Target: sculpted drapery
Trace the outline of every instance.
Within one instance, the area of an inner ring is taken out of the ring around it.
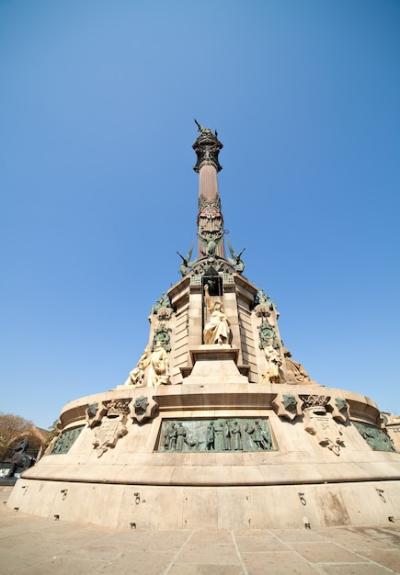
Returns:
[[[231,332],[227,318],[224,312],[223,304],[218,300],[212,300],[209,295],[208,284],[205,287],[205,301],[209,314],[209,318],[205,325],[203,332],[204,344],[228,344]]]

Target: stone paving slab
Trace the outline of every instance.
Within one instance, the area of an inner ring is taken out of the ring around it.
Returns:
[[[1,502],[0,513],[0,575],[96,575],[100,574],[127,575],[364,575],[400,574],[400,524],[391,524],[386,527],[341,527],[312,530],[300,529],[218,531],[210,530],[174,530],[153,532],[133,530],[113,530],[96,526],[81,525],[30,516],[9,509]],[[6,499],[3,491],[0,496],[4,503]]]

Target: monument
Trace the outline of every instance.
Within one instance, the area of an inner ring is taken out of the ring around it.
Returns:
[[[400,517],[400,456],[385,428],[386,420],[372,399],[346,390],[325,387],[315,381],[282,343],[278,322],[280,312],[265,291],[246,278],[243,253],[229,245],[229,255],[225,250],[224,224],[217,175],[222,168],[218,156],[223,146],[215,132],[198,124],[198,135],[193,146],[197,159],[194,169],[199,178],[197,230],[197,258],[192,250],[181,256],[180,280],[162,294],[150,310],[148,343],[125,383],[112,390],[67,403],[60,414],[57,434],[38,464],[24,472],[9,498],[8,506],[25,512],[58,519],[140,529],[316,527],[351,524],[389,524]]]

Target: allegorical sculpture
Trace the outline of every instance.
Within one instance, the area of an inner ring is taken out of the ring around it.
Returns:
[[[149,348],[146,348],[139,360],[137,366],[129,373],[129,377],[125,383],[125,385],[142,386],[145,384],[145,374],[146,370],[150,363],[151,352]]]
[[[299,363],[292,359],[291,353],[285,348],[283,349],[284,359],[284,365],[282,369],[282,379],[290,383],[307,384],[311,383],[311,379],[301,363]]]
[[[205,325],[203,334],[205,344],[228,344],[230,336],[230,328],[223,306],[221,302],[210,297],[209,292],[209,286],[206,284],[204,288],[206,305],[209,315],[208,321]]]
[[[256,293],[254,300],[254,308],[257,316],[273,318],[274,322],[278,319],[279,313],[274,303],[268,295],[262,289],[258,289]]]
[[[241,258],[241,257],[245,250],[245,248],[239,253],[237,254],[234,249],[230,243],[228,243],[229,250],[232,258],[228,258],[228,261],[237,272],[242,273],[244,270],[245,265]]]
[[[186,276],[191,270],[192,268],[193,262],[191,262],[191,259],[193,251],[193,247],[191,247],[187,255],[188,256],[182,256],[178,251],[177,253],[181,259],[182,263],[179,269],[180,272],[182,277]]]
[[[263,347],[265,357],[267,366],[265,370],[262,375],[262,383],[280,383],[281,369],[282,364],[281,355],[278,349],[271,343]]]
[[[167,351],[164,348],[161,341],[158,340],[150,356],[150,360],[148,372],[147,377],[147,385],[150,387],[155,387],[161,384],[169,384],[169,374],[168,370],[169,366],[169,359]]]
[[[169,368],[169,355],[165,348],[161,340],[156,340],[152,352],[150,348],[146,348],[139,361],[136,367],[130,372],[129,376],[124,385],[128,386],[143,387],[141,386],[156,387],[161,384],[166,384],[170,383]]]

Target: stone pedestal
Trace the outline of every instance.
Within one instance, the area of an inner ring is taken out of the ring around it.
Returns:
[[[151,309],[149,336],[124,386],[68,403],[61,412],[57,436],[37,465],[23,473],[7,503],[25,513],[110,526],[160,529],[217,528],[232,529],[313,527],[362,524],[389,525],[400,520],[400,456],[385,429],[384,419],[375,403],[363,395],[318,385],[284,346],[278,328],[279,311],[266,293],[243,276],[244,262],[231,245],[229,258],[224,258],[224,226],[217,184],[218,154],[222,147],[216,133],[199,125],[199,135],[194,146],[197,157],[195,169],[201,174],[198,219],[199,257],[191,262],[191,251],[180,266],[183,278],[165,292]],[[206,341],[227,342],[233,345],[201,345]],[[392,423],[393,434],[400,425]]]
[[[202,345],[189,348],[191,362],[193,366],[191,369],[184,372],[186,376],[183,381],[184,384],[212,384],[216,385],[233,384],[248,384],[248,379],[240,373],[237,364],[239,353],[239,348],[233,348],[229,345]],[[241,368],[246,370],[246,365]]]

